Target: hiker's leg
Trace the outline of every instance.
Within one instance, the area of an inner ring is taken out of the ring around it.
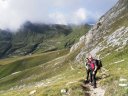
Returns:
[[[95,77],[97,81],[97,75],[96,77],[97,71],[97,69],[95,72]]]
[[[94,88],[96,88],[96,76],[97,70],[93,75],[93,80]]]
[[[92,71],[88,72],[90,73],[90,81],[92,84],[93,80],[93,76]]]
[[[87,77],[86,78],[88,82],[89,79],[89,70],[85,71],[87,72]]]

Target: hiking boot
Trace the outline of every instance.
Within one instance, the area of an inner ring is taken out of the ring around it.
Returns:
[[[93,83],[92,82],[88,83],[92,86],[93,86]]]
[[[93,86],[93,88],[98,88],[95,86]]]
[[[85,83],[89,83],[89,80],[85,80]]]
[[[93,87],[93,88],[97,88],[95,84]]]

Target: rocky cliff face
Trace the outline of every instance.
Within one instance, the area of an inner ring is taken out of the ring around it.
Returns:
[[[81,52],[77,55],[76,60],[81,62],[83,55],[88,55],[86,54],[91,53],[94,57],[98,55],[105,56],[106,54],[105,52],[108,48],[109,50],[109,52],[108,53],[114,50],[114,51],[118,51],[123,48],[128,47],[128,21],[127,23],[128,17],[128,0],[119,0],[115,6],[109,10],[106,14],[102,16],[99,20],[86,35],[82,36],[82,37],[79,42],[72,47],[70,51],[72,52],[73,51],[77,49],[83,42],[84,46],[81,50]]]

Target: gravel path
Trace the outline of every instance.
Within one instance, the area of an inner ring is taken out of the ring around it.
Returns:
[[[90,88],[90,96],[104,96],[105,92],[105,90],[103,88],[99,87],[95,88],[95,90],[92,86],[88,87]]]
[[[97,84],[97,88],[93,88],[93,86],[91,86],[91,85],[87,83],[88,84],[83,83],[82,85],[84,93],[85,93],[85,96],[104,96],[105,92],[105,89],[99,86],[99,84]]]

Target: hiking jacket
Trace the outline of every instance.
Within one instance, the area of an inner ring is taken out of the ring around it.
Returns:
[[[88,66],[89,65],[91,70],[95,72],[96,70],[97,72],[98,67],[96,63],[96,60],[94,58],[92,61],[88,62]],[[91,68],[91,64],[93,63],[94,65],[94,69]]]

